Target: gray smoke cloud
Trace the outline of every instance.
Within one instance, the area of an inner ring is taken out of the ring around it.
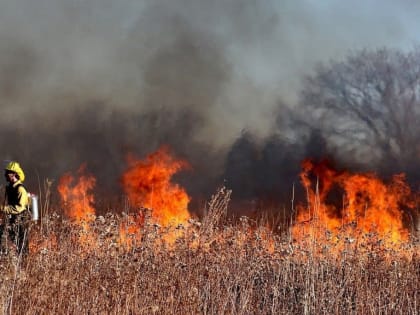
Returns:
[[[125,153],[133,152],[141,156],[156,150],[161,144],[169,144],[176,153],[190,161],[194,170],[183,181],[195,195],[206,194],[225,177],[237,182],[244,170],[231,167],[232,163],[237,166],[235,156],[246,159],[241,153],[243,137],[266,153],[267,163],[259,165],[257,169],[274,164],[280,167],[273,152],[289,152],[298,156],[293,139],[286,145],[279,144],[289,133],[276,118],[281,117],[285,122],[296,101],[302,76],[312,71],[312,67],[318,62],[341,57],[350,49],[389,46],[407,49],[418,39],[420,5],[412,1],[354,1],[350,4],[339,1],[244,1],[223,0],[210,1],[176,0],[169,1],[99,0],[0,0],[0,142],[3,159],[18,159],[30,174],[29,183],[35,185],[34,176],[55,178],[85,162],[105,189],[114,189],[124,165]],[[295,163],[295,158],[284,156],[281,161]],[[291,171],[287,171],[286,178],[292,180]]]

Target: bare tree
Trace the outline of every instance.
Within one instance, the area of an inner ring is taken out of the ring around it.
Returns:
[[[344,61],[333,61],[326,65],[319,65],[313,74],[305,79],[300,101],[304,119],[311,128],[320,130],[330,146],[334,147],[339,156],[361,162],[367,165],[376,165],[382,170],[411,172],[416,178],[420,177],[420,46],[408,52],[386,49],[371,51],[365,50],[350,54]]]

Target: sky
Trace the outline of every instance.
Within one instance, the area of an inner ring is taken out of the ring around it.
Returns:
[[[224,154],[246,129],[261,140],[272,133],[282,106],[293,108],[298,100],[302,79],[311,73],[317,63],[343,59],[350,51],[388,47],[407,50],[418,44],[420,37],[420,3],[416,1],[364,0],[345,1],[333,0],[318,1],[310,0],[241,0],[155,0],[151,1],[131,0],[0,0],[0,127],[3,159],[19,159],[33,171],[37,169],[44,176],[55,176],[86,161],[97,171],[101,169],[112,178],[120,171],[127,151],[133,151],[141,156],[151,152],[165,142],[170,143],[176,151],[198,161],[205,151],[223,156],[213,167],[217,170],[222,167]]]

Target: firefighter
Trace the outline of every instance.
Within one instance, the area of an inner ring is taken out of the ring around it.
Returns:
[[[1,209],[4,214],[5,219],[0,230],[3,239],[7,237],[14,243],[18,254],[26,255],[28,252],[28,230],[30,217],[28,209],[28,192],[22,184],[25,178],[25,175],[19,163],[13,161],[8,163],[5,169],[5,175],[7,183],[4,203]]]

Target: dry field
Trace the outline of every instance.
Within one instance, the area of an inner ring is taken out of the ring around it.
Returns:
[[[281,233],[274,234],[262,224],[243,217],[235,223],[230,223],[225,219],[226,204],[223,196],[210,202],[207,216],[200,221],[190,220],[188,225],[166,228],[150,222],[147,216],[141,218],[141,229],[131,229],[139,223],[139,218],[124,214],[109,214],[92,218],[88,224],[80,224],[53,213],[45,216],[31,229],[31,253],[26,259],[9,254],[1,256],[0,304],[4,314],[405,314],[418,314],[420,307],[420,259],[418,243],[413,239],[397,248],[389,249],[381,245],[381,240],[374,235],[366,236],[363,243],[345,239],[338,250],[334,244],[319,243],[314,237],[299,243],[294,242],[287,228]]]

